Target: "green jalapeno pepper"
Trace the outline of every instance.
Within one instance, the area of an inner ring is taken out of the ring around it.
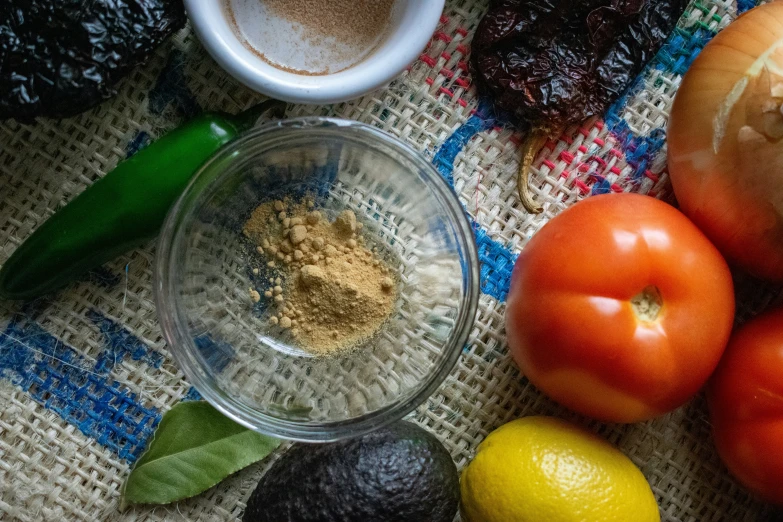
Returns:
[[[156,236],[170,208],[182,192],[195,172],[215,151],[253,125],[263,113],[274,111],[282,113],[286,105],[276,100],[268,100],[236,116],[218,113],[205,113],[165,135],[120,164],[103,178],[97,181],[45,222],[16,250],[0,269],[0,296],[9,299],[31,299],[55,290],[130,249],[143,245]]]

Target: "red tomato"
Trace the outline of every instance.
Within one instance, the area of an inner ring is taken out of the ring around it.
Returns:
[[[526,246],[515,264],[507,306],[506,327],[509,348],[523,373],[542,391],[573,410],[598,419],[616,422],[634,422],[655,417],[682,405],[701,388],[717,365],[730,336],[734,314],[733,282],[727,264],[714,246],[685,216],[674,208],[651,197],[633,194],[611,194],[591,197],[562,212],[541,229]]]
[[[747,487],[769,501],[783,505],[783,308],[760,316],[745,325],[731,339],[728,349],[708,387],[708,400],[716,446],[721,457],[731,472]]]

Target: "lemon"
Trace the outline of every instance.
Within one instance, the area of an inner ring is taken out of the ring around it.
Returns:
[[[640,470],[622,453],[595,435],[559,419],[548,417],[526,417],[508,423],[491,433],[479,447],[476,457],[463,472],[461,485],[462,497],[462,518],[466,522],[661,522],[658,507],[649,485]]]

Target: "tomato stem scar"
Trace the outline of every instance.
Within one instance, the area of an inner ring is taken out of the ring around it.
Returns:
[[[659,289],[654,284],[646,287],[638,294],[631,299],[631,304],[636,316],[641,320],[650,322],[657,319],[663,304],[663,300]]]

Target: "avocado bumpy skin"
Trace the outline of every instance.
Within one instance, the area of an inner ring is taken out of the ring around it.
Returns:
[[[249,498],[242,522],[452,522],[459,504],[459,477],[453,460],[441,443],[433,435],[411,423],[401,421],[361,437],[323,445],[296,444],[267,472]]]

